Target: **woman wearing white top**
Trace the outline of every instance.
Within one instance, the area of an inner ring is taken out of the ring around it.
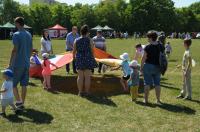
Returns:
[[[43,33],[43,37],[41,39],[41,53],[43,54],[44,53],[53,54],[53,52],[51,40],[49,36],[48,30],[44,30]]]

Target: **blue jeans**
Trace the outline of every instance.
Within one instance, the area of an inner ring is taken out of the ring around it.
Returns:
[[[147,86],[160,86],[161,75],[159,66],[158,66],[151,64],[145,63],[143,69],[144,81],[144,85]]]

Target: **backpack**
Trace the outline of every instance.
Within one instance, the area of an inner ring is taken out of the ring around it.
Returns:
[[[162,44],[159,44],[159,50],[160,54],[159,55],[159,61],[160,71],[163,76],[164,76],[167,70],[168,66],[168,61],[165,54],[164,50],[162,51],[161,49],[165,47],[162,47]]]

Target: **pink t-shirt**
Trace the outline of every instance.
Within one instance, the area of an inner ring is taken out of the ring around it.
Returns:
[[[49,60],[44,60],[42,64],[42,69],[43,67],[42,74],[43,75],[51,75],[50,62]]]

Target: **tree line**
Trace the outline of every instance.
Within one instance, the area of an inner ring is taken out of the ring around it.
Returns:
[[[100,25],[104,26],[107,25],[113,28],[117,31],[127,32],[127,31],[131,34],[135,32],[145,32],[151,29],[168,32],[200,32],[200,2],[193,3],[193,4],[187,7],[181,8],[175,8],[173,0],[130,0],[128,3],[124,0],[107,0],[103,1],[98,4],[87,5],[83,5],[79,3],[75,4],[74,6],[62,3],[57,3],[52,5],[44,4],[22,5],[17,2],[13,0],[0,0],[0,24],[4,24],[7,22],[13,22],[13,19],[17,16],[23,16],[25,19],[27,25],[33,27],[35,34],[41,34],[42,29],[50,27],[58,23],[63,26],[68,28],[70,30],[73,24],[79,27],[84,24],[88,24],[91,28]]]

